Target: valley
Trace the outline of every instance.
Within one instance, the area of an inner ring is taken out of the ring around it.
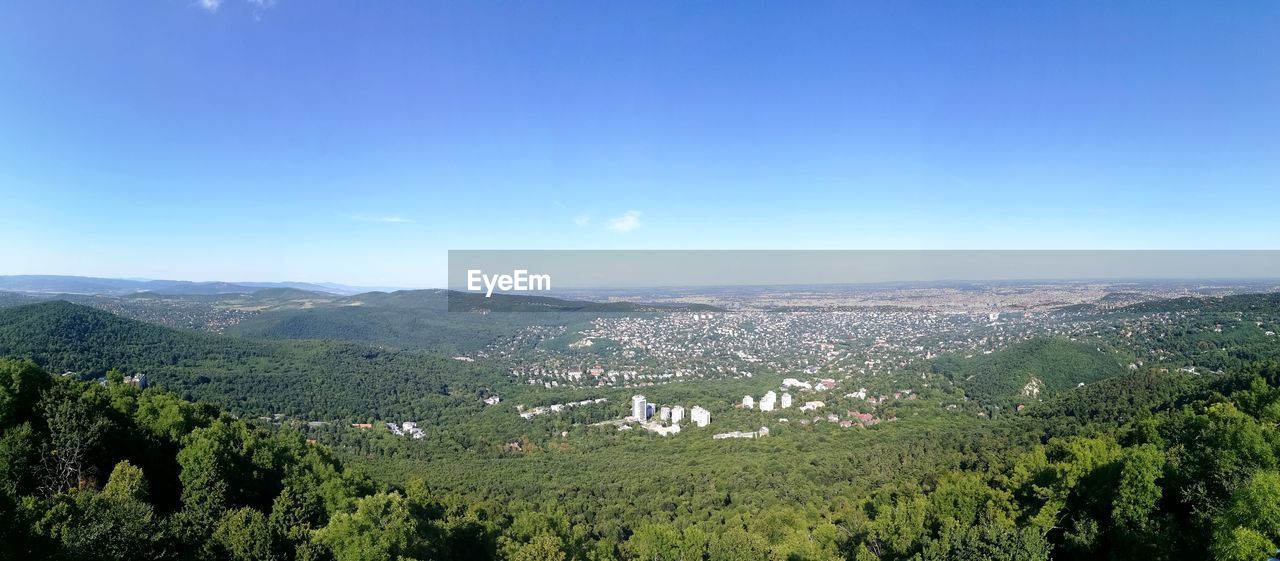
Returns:
[[[931,305],[883,306],[893,296],[860,294],[876,305],[843,304],[830,311],[771,302],[748,310],[721,300],[692,309],[635,302],[598,308],[584,301],[528,302],[522,296],[494,295],[499,306],[518,311],[449,311],[445,291],[411,291],[344,296],[275,288],[247,294],[98,296],[9,295],[0,311],[0,356],[28,359],[60,379],[109,386],[109,371],[144,374],[150,389],[205,403],[272,434],[291,434],[330,448],[343,464],[391,490],[424,484],[457,515],[488,528],[473,537],[502,558],[546,534],[571,558],[634,557],[653,532],[699,533],[705,556],[718,540],[747,540],[731,547],[761,548],[807,559],[856,558],[879,546],[879,558],[903,558],[950,543],[942,534],[922,534],[890,546],[884,533],[903,530],[890,514],[917,501],[933,502],[947,485],[963,483],[1018,498],[1017,478],[1039,454],[1063,454],[1061,446],[1125,446],[1138,424],[1181,414],[1175,405],[1260,389],[1280,355],[1280,295],[1218,285],[1215,295],[1167,298],[1101,295],[1092,300],[1033,310],[988,303],[981,313]],[[1019,500],[993,508],[1008,509],[1010,538],[1066,554],[1072,535],[1038,525],[1055,503]],[[1168,503],[1172,527],[1205,528],[1213,525]],[[212,310],[242,310],[242,319],[220,327]],[[521,539],[518,528],[534,519],[549,526]],[[1127,539],[1118,525],[1107,530],[1106,541]],[[652,405],[637,419],[632,397]],[[701,410],[706,422],[693,424],[686,413]],[[1023,303],[1034,286],[1013,291]]]

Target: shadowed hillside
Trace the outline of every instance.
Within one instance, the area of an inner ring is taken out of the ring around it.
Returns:
[[[147,374],[154,384],[184,395],[210,400],[247,414],[284,413],[298,417],[335,418],[401,415],[420,418],[443,407],[474,404],[481,389],[505,383],[504,376],[489,368],[432,354],[394,351],[347,343],[314,341],[258,341],[166,328],[124,318],[81,305],[58,301],[0,309],[0,355],[30,358],[53,372],[75,371],[84,379],[103,375],[110,367]]]

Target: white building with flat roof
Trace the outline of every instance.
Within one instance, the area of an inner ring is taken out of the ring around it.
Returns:
[[[672,425],[664,426],[659,423],[649,422],[639,424],[641,427],[665,437],[666,436],[679,433],[682,428],[678,425]]]
[[[750,409],[754,408],[754,399],[749,395],[743,397],[742,402],[742,406],[745,408]]]
[[[741,438],[746,438],[753,439],[768,436],[770,430],[766,427],[761,427],[760,431],[734,431],[725,433],[721,433],[713,435],[713,439],[720,440],[720,439]]]
[[[783,393],[781,397],[781,408],[784,409],[791,407],[792,403],[792,396],[788,393]]]
[[[648,404],[644,395],[634,395],[632,401],[631,416],[636,420],[642,422],[647,420],[648,416]]]
[[[824,407],[825,403],[821,401],[809,401],[800,407],[800,411],[806,411],[815,410]]]
[[[677,405],[671,408],[671,424],[679,424],[684,418],[685,410],[683,406]]]
[[[776,405],[777,397],[776,393],[772,391],[768,391],[759,401],[759,409],[762,411],[773,411]]]
[[[709,411],[699,406],[694,406],[691,410],[691,420],[699,427],[705,427],[709,424],[711,419]]]

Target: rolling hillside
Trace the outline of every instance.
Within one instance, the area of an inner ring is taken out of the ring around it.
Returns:
[[[46,294],[124,295],[142,292],[152,292],[171,295],[195,295],[246,294],[273,288],[290,288],[315,292],[342,294],[351,294],[350,288],[338,285],[288,282],[246,282],[242,283],[217,281],[203,282],[168,280],[143,280],[54,275],[10,275],[0,277],[0,290]]]
[[[964,389],[969,397],[983,403],[1001,404],[1038,399],[1084,383],[1090,383],[1123,373],[1125,364],[1120,355],[1107,347],[1055,338],[1028,341],[996,352],[967,359],[951,356],[942,357],[933,363],[933,370],[943,374]]]
[[[182,395],[215,402],[241,414],[259,415],[277,413],[318,419],[381,416],[427,418],[450,406],[474,404],[482,391],[505,383],[505,376],[488,368],[428,353],[393,351],[350,343],[313,341],[259,341],[165,328],[67,302],[55,301],[0,309],[0,356],[30,358],[52,372],[74,371],[82,378],[100,376],[110,368],[146,373],[153,384]]]
[[[257,339],[303,339],[336,340],[451,353],[466,353],[483,349],[491,343],[514,335],[517,330],[532,325],[568,325],[585,321],[604,314],[639,314],[679,310],[714,311],[712,307],[681,308],[633,303],[597,303],[533,296],[496,295],[492,297],[439,290],[372,292],[339,299],[309,308],[282,308],[261,313],[227,330],[228,334]]]

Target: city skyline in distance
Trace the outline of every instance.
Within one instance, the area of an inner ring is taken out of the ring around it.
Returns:
[[[547,295],[598,290],[828,287],[874,287],[879,285],[942,286],[968,283],[1027,284],[1073,282],[1260,282],[1280,280],[1280,251],[1263,250],[1105,251],[1063,250],[1036,251],[736,250],[622,250],[461,250],[451,251],[448,281],[426,282],[410,286],[350,285],[322,280],[296,281],[269,279],[229,281],[222,279],[152,279],[140,277],[98,277],[86,275],[0,275],[0,291],[91,294],[172,293],[230,293],[282,288],[350,295],[363,292],[445,288],[469,292],[468,274],[518,272],[549,276],[548,286],[533,289]]]

